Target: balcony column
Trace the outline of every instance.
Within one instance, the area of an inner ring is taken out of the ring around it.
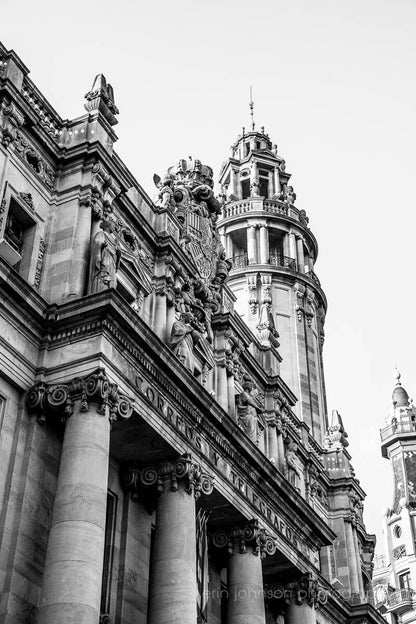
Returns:
[[[274,194],[277,195],[279,194],[281,189],[280,188],[279,168],[275,166],[274,171]]]
[[[195,624],[197,619],[196,548],[196,519],[195,500],[203,494],[208,495],[213,491],[212,477],[202,472],[200,466],[194,463],[190,455],[186,454],[175,461],[165,462],[156,467],[141,470],[132,468],[125,481],[126,487],[134,492],[138,481],[149,486],[157,486],[156,522],[152,554],[148,620],[149,624]]]
[[[266,553],[266,540],[265,531],[259,528],[257,521],[253,520],[245,525],[233,527],[226,532],[220,531],[213,536],[213,545],[220,548],[227,546],[228,559],[227,574],[228,583],[227,624],[265,624],[265,610],[262,565],[262,558]]]
[[[248,260],[248,264],[257,264],[257,246],[256,233],[256,229],[254,225],[249,225],[247,229],[247,242]]]
[[[56,493],[49,533],[37,623],[42,624],[65,624],[69,622],[79,622],[85,624],[97,624],[100,613],[101,589],[104,549],[109,460],[110,420],[116,420],[119,415],[127,419],[131,413],[131,405],[128,399],[119,395],[117,386],[109,382],[103,370],[99,370],[85,378],[78,378],[66,384],[45,388],[45,384],[36,385],[28,394],[27,401],[29,411],[41,410],[39,415],[56,421],[60,409],[62,417],[67,419],[62,447]]]
[[[287,609],[285,615],[285,624],[317,624],[315,604],[318,596],[318,586],[317,581],[310,574],[302,576],[299,580],[287,585],[286,597]]]
[[[296,246],[296,238],[294,232],[290,231],[289,231],[288,235],[289,243],[289,257],[295,260],[297,259]]]
[[[296,240],[297,248],[297,257],[298,271],[302,273],[306,272],[305,271],[305,263],[303,245],[303,238],[299,236]]]
[[[160,283],[156,289],[154,295],[155,300],[154,315],[154,330],[157,335],[163,342],[166,338],[167,322],[167,308],[166,285],[165,283]]]
[[[271,198],[273,195],[274,180],[273,171],[269,171],[268,176],[268,193],[267,198]]]
[[[227,249],[227,238],[224,230],[222,230],[220,234],[220,239],[221,243],[226,251]]]
[[[269,256],[269,232],[267,224],[260,224],[260,264],[268,264],[270,259]]]
[[[289,234],[287,233],[285,233],[283,239],[283,255],[286,257],[291,257],[290,252]]]

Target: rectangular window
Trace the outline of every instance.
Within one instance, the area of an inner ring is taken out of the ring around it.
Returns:
[[[410,572],[408,571],[398,576],[399,586],[400,589],[411,589],[411,581]]]
[[[250,180],[248,179],[241,181],[242,198],[245,199],[249,197],[250,197]]]
[[[28,279],[31,264],[36,228],[36,220],[34,216],[33,201],[30,193],[16,193],[8,183],[0,206],[0,257],[13,267],[26,279]]]

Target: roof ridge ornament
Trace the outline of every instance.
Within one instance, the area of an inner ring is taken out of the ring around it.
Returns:
[[[254,113],[254,103],[252,95],[252,87],[250,84],[250,100],[249,104],[251,120],[251,128],[253,132],[255,130]]]

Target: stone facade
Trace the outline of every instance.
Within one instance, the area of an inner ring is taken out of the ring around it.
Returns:
[[[305,212],[294,207],[296,197],[283,161],[264,130],[241,134],[220,174],[221,194],[215,197],[213,171],[199,161],[181,160],[162,176],[156,175],[157,196],[151,200],[113,150],[118,111],[111,86],[99,74],[86,96],[85,116],[63,121],[31,81],[26,67],[15,53],[0,46],[0,590],[0,620],[8,624],[146,624],[249,624],[382,621],[369,593],[375,537],[367,534],[362,517],[363,492],[351,466],[344,426],[337,411],[327,418],[322,360],[326,298],[313,269],[318,249]]]

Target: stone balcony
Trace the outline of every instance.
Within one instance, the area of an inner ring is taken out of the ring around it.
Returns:
[[[395,438],[399,437],[402,438],[416,438],[416,421],[410,420],[393,422],[389,425],[380,430],[380,434],[382,445],[382,453],[383,457],[388,457],[387,450],[388,446],[394,442]]]
[[[267,264],[272,267],[281,268],[300,273],[296,259],[278,254],[270,254]],[[250,266],[254,266],[259,263],[250,263],[246,252],[232,257],[227,260],[232,264],[231,271],[235,271],[243,269]],[[320,286],[320,282],[314,271],[311,270],[302,274],[313,280],[316,285]]]
[[[277,214],[291,218],[305,226],[308,227],[308,219],[304,210],[300,210],[293,205],[283,201],[271,199],[267,199],[262,197],[251,197],[243,200],[238,200],[228,203],[223,210],[223,220],[234,217],[251,213]]]
[[[413,609],[416,601],[416,591],[407,588],[398,590],[390,594],[387,599],[388,611],[396,615],[400,615],[404,613]]]

